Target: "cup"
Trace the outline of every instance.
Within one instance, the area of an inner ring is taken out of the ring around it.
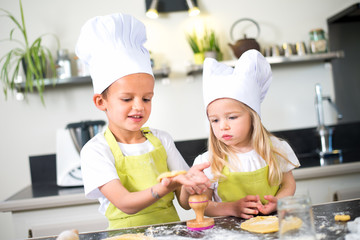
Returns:
[[[292,45],[293,44],[287,43],[283,43],[282,47],[284,52],[284,56],[287,57],[291,56],[295,54],[294,49]]]
[[[297,41],[296,46],[297,55],[302,56],[303,56],[307,54],[307,50],[306,46],[304,42],[298,42]]]
[[[311,203],[310,197],[305,195],[300,195],[298,196],[291,196],[282,198],[278,200],[277,207],[279,222],[279,239],[284,240],[307,239],[312,240],[316,240],[316,236],[314,224],[314,220]]]
[[[275,57],[283,55],[282,54],[280,48],[278,45],[273,45],[271,48],[271,56]]]

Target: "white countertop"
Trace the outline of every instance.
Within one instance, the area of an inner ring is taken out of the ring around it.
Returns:
[[[343,175],[345,174],[360,173],[360,161],[355,162],[330,165],[325,166],[313,167],[302,168],[293,170],[293,173],[295,180],[300,180],[314,178],[321,178],[331,176]]]
[[[5,212],[17,212],[31,210],[48,209],[46,208],[64,207],[78,205],[92,204],[96,204],[99,202],[95,199],[86,199],[83,192],[81,193],[65,194],[61,194],[54,196],[39,197],[33,198],[28,198],[16,200],[7,200],[0,202],[0,211]],[[347,174],[360,173],[360,161],[356,162],[346,163],[317,167],[311,167],[296,169],[293,172],[295,180],[299,180],[315,178],[321,178],[331,176],[342,175]]]
[[[98,203],[97,199],[86,199],[83,193],[75,193],[77,194],[64,195],[52,196],[32,198],[18,200],[4,201],[0,202],[0,211],[5,212],[9,212],[9,211],[13,212],[31,210],[59,207],[90,204]]]

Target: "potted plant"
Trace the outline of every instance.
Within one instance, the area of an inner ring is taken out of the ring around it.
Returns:
[[[194,60],[195,64],[202,64],[204,60],[204,55],[203,48],[201,44],[201,41],[197,35],[195,28],[191,34],[186,34],[186,37],[189,44],[194,54]]]
[[[206,28],[204,32],[204,35],[202,40],[202,44],[205,57],[210,57],[214,58],[218,60],[222,60],[222,54],[219,45],[218,39],[215,34],[215,32],[214,30],[210,30]]]
[[[19,0],[21,21],[19,21],[8,11],[4,9],[0,9],[3,14],[1,16],[9,18],[16,26],[10,30],[8,39],[3,39],[0,41],[10,41],[16,43],[17,45],[0,58],[0,66],[1,64],[0,75],[1,81],[3,85],[3,90],[6,100],[7,98],[8,91],[16,92],[19,88],[23,88],[24,93],[33,92],[34,84],[36,88],[43,104],[44,104],[43,92],[45,87],[44,80],[48,63],[50,66],[53,79],[56,76],[55,63],[52,55],[49,49],[42,44],[43,37],[50,34],[44,34],[35,39],[32,43],[29,42],[27,30],[26,28],[24,14],[21,0]],[[17,80],[20,72],[21,65],[23,65],[25,76],[24,84],[20,86]],[[20,32],[20,36],[23,38],[22,41],[14,37],[14,32]],[[59,50],[59,40],[55,35],[51,34],[56,39],[58,48]]]

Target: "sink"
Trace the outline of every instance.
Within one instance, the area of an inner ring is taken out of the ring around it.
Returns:
[[[271,133],[287,141],[293,149],[299,160],[302,168],[307,167],[316,167],[360,161],[360,122],[355,122],[353,123],[346,123],[329,126],[329,127],[333,128],[333,149],[340,149],[341,153],[335,151],[330,155],[325,155],[322,159],[320,156],[321,143],[316,127],[310,128],[298,129],[274,132]]]

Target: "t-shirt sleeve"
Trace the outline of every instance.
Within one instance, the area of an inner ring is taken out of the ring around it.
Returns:
[[[280,158],[280,162],[281,168],[283,172],[287,172],[299,167],[300,165],[300,163],[295,153],[291,147],[286,141],[277,139],[278,140],[273,141],[276,148],[277,147],[280,151],[281,153],[285,155],[290,162],[289,162],[282,158]]]
[[[151,129],[152,133],[158,138],[159,138],[163,145],[167,153],[167,160],[168,166],[170,171],[179,170],[188,170],[189,168],[188,164],[186,162],[176,147],[174,141],[171,136],[167,132],[155,129]]]
[[[81,167],[84,186],[85,194],[86,197],[92,199],[96,199],[103,196],[99,189],[99,187],[105,184],[114,179],[119,179],[115,166],[114,158],[108,146],[93,138],[82,148],[80,156],[81,156]]]

